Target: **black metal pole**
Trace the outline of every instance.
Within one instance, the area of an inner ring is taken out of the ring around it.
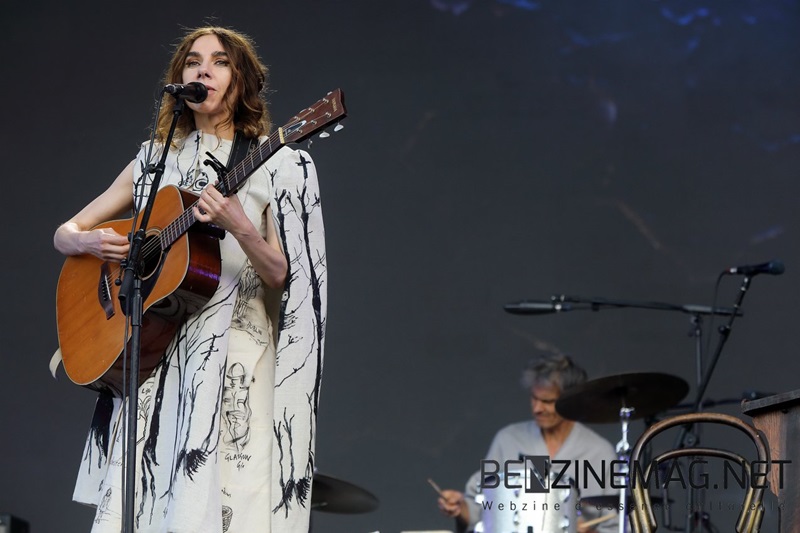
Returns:
[[[729,315],[728,323],[719,328],[720,338],[707,370],[702,376],[698,383],[698,390],[692,408],[689,412],[694,413],[700,412],[702,408],[703,397],[719,360],[723,349],[731,333],[733,323],[740,310],[743,299],[750,285],[751,276],[744,276],[732,311]],[[694,424],[683,425],[676,440],[675,448],[696,446],[699,441],[699,437],[695,431]],[[694,526],[699,524],[695,521],[695,492],[690,482],[689,493],[687,497],[689,501],[689,509],[686,519],[686,533],[693,533],[695,530]],[[702,365],[698,369],[702,372]]]
[[[184,98],[177,96],[173,111],[173,117],[169,132],[165,141],[159,163],[154,167],[148,167],[147,172],[154,173],[146,205],[137,230],[132,237],[131,244],[118,297],[122,308],[131,324],[129,350],[130,359],[127,396],[123,390],[123,404],[128,406],[126,426],[127,437],[124,455],[125,469],[123,524],[123,533],[135,533],[135,500],[136,458],[139,376],[141,345],[141,331],[143,312],[143,301],[141,287],[143,261],[141,257],[142,247],[146,238],[146,230],[163,173],[168,152],[178,120],[185,106]]]

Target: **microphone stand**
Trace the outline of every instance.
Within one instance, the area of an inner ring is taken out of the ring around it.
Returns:
[[[735,309],[688,304],[680,305],[661,302],[648,302],[621,300],[614,300],[603,298],[589,298],[561,295],[554,295],[547,301],[526,300],[504,304],[504,310],[510,314],[527,315],[540,315],[582,310],[597,311],[604,308],[635,308],[668,311],[678,311],[696,316],[703,315],[715,315],[724,316],[735,313],[741,316],[741,312]]]
[[[695,305],[675,305],[656,302],[635,302],[598,299],[584,299],[562,296],[552,298],[553,303],[574,303],[588,305],[591,310],[598,310],[601,306],[614,307],[634,307],[661,310],[681,311],[692,315],[692,329],[689,335],[695,338],[696,366],[698,391],[690,413],[696,413],[700,411],[704,395],[724,347],[730,335],[735,318],[742,315],[741,306],[744,296],[749,288],[752,276],[745,275],[733,308],[713,308]],[[727,324],[719,328],[720,339],[705,375],[703,367],[701,315],[725,315],[729,317]],[[695,520],[694,510],[697,496],[694,488],[690,482],[687,492],[688,509],[686,519],[686,533],[693,533],[695,525],[699,523],[703,528],[708,528],[708,516],[701,514],[702,520]],[[692,424],[686,424],[682,429],[673,448],[696,446],[699,442],[699,435]],[[666,518],[666,527],[671,527],[671,518]],[[661,516],[666,517],[666,505]],[[668,491],[664,495],[668,502]]]
[[[508,312],[514,314],[546,314],[578,310],[598,311],[602,308],[637,308],[668,311],[680,311],[691,315],[692,328],[688,336],[695,338],[695,350],[698,393],[691,412],[698,412],[702,401],[702,397],[718,360],[725,342],[730,333],[734,317],[743,315],[740,309],[742,300],[750,282],[750,277],[746,276],[736,304],[733,308],[723,308],[689,304],[681,305],[659,302],[641,302],[600,298],[586,298],[561,295],[551,297],[550,302],[525,301],[507,304],[503,308]],[[714,358],[707,374],[703,377],[702,315],[730,316],[728,324],[720,329],[723,338],[717,348]],[[689,427],[684,426],[684,430],[673,448],[696,445],[699,441],[699,436]],[[672,520],[668,510],[669,494],[666,486],[662,492],[665,504],[662,508],[662,517],[668,530],[672,530]],[[620,458],[625,460],[624,449],[627,444],[627,420],[623,420],[623,440],[617,445]],[[693,512],[688,511],[686,532],[691,533]],[[687,499],[694,505],[694,492],[690,482]],[[625,520],[621,517],[619,527],[620,533],[625,533]],[[620,496],[620,505],[625,509],[624,491]]]
[[[124,276],[121,282],[118,298],[123,311],[130,321],[131,336],[129,345],[130,361],[128,393],[123,392],[123,406],[127,402],[127,442],[125,450],[125,477],[123,520],[123,533],[136,533],[134,528],[136,458],[139,374],[141,346],[141,331],[143,311],[142,284],[142,271],[144,264],[141,257],[142,247],[146,238],[146,231],[156,196],[165,168],[165,162],[178,120],[186,106],[184,98],[176,95],[172,121],[159,162],[156,166],[148,165],[147,173],[155,174],[150,188],[146,205],[137,231],[132,235],[128,258],[124,262]]]
[[[718,328],[720,337],[708,368],[698,383],[697,395],[689,413],[697,413],[701,410],[704,396],[716,366],[719,361],[722,351],[730,336],[733,323],[740,310],[742,302],[751,282],[751,275],[744,275],[733,309],[734,312],[730,313],[727,324]],[[687,492],[688,509],[686,519],[686,533],[692,533],[695,525],[699,523],[704,529],[708,527],[708,516],[701,509],[697,511],[698,515],[695,515],[695,489],[690,482]],[[674,449],[695,446],[699,443],[699,438],[694,429],[694,423],[689,423],[682,427],[673,447]],[[698,361],[698,378],[702,372],[702,363]],[[697,521],[696,516],[702,517]]]

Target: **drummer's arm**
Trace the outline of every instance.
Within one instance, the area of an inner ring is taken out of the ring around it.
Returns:
[[[456,525],[456,533],[464,533],[470,521],[470,514],[469,509],[464,498],[464,494],[458,491],[452,490],[442,490],[438,501],[439,507],[442,513],[455,519]]]

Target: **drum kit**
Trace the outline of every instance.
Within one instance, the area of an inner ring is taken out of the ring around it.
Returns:
[[[689,391],[689,385],[682,378],[664,373],[649,372],[613,375],[591,380],[567,390],[556,402],[556,411],[567,419],[592,424],[620,423],[621,437],[615,448],[621,462],[627,463],[632,446],[628,439],[629,421],[656,417],[672,410],[686,409],[686,405],[679,404]],[[531,493],[507,487],[522,484],[522,470],[496,473],[500,478],[515,476],[514,483],[498,482],[495,487],[482,489],[476,500],[484,509],[475,533],[578,533],[577,518],[583,508],[606,509],[609,513],[589,521],[584,520],[585,525],[598,524],[617,517],[617,509],[632,509],[631,496],[626,488],[620,489],[619,495],[608,495],[581,497],[577,487],[556,488],[544,493]],[[322,512],[346,514],[367,513],[379,508],[379,500],[368,491],[349,482],[316,472],[313,479],[311,509]],[[506,509],[484,504],[486,502],[505,502]],[[626,525],[624,520],[618,520],[619,532],[624,533]],[[664,498],[651,497],[653,504],[663,504]]]
[[[631,448],[631,444],[628,439],[628,427],[631,420],[652,417],[675,406],[685,397],[689,390],[689,384],[681,378],[670,374],[649,372],[621,374],[595,379],[569,389],[556,401],[556,411],[568,419],[586,423],[601,424],[619,422],[621,429],[621,438],[615,448],[623,468],[620,473],[627,474]],[[619,496],[610,500],[616,500],[617,509],[627,510],[631,508],[630,497],[626,488],[622,486],[619,490]],[[619,533],[624,533],[626,524],[624,520],[618,520]],[[584,498],[581,502],[591,505],[590,498]],[[599,507],[614,508],[613,504]]]
[[[646,418],[652,418],[674,409],[679,410],[687,406],[679,404],[689,391],[689,386],[685,380],[670,374],[650,372],[613,375],[588,381],[563,393],[556,403],[556,409],[564,418],[590,424],[620,423],[621,437],[615,448],[621,462],[627,463],[632,445],[627,438],[629,421]],[[475,533],[578,533],[577,516],[583,508],[605,509],[610,513],[588,521],[588,525],[601,523],[617,517],[616,509],[632,509],[631,497],[626,488],[620,489],[619,496],[611,495],[580,497],[578,487],[552,489],[545,493],[531,493],[507,487],[521,484],[523,471],[496,474],[501,477],[518,476],[514,483],[498,482],[494,488],[483,488],[475,500],[485,508]],[[368,513],[378,508],[379,500],[368,491],[349,482],[319,473],[314,473],[311,506],[314,511],[343,514]],[[484,502],[505,502],[506,509],[484,504]],[[618,520],[619,532],[624,533],[626,525],[624,520]],[[651,497],[652,504],[664,503],[662,498]]]
[[[556,411],[566,419],[584,423],[599,424],[620,423],[621,437],[615,448],[618,458],[617,465],[612,476],[629,481],[632,445],[629,441],[629,422],[636,419],[644,419],[648,426],[661,415],[687,407],[678,405],[689,391],[689,384],[680,377],[664,373],[645,372],[613,375],[592,380],[564,391],[555,406]],[[695,343],[698,396],[687,410],[698,412],[706,404],[701,400],[735,319],[742,314],[740,310],[742,300],[749,286],[751,273],[739,272],[746,274],[733,308],[723,308],[694,305],[679,305],[657,302],[639,302],[566,296],[552,296],[549,302],[523,301],[504,305],[505,310],[512,314],[535,315],[558,313],[583,309],[595,311],[605,308],[634,308],[680,312],[690,315]],[[496,520],[490,516],[488,522],[492,527],[486,528],[485,533],[576,533],[578,529],[574,517],[561,513],[558,524],[546,523],[537,516],[532,527],[517,517],[516,522],[526,527],[504,525],[501,529],[493,527]],[[620,517],[633,508],[629,487],[621,486],[618,495],[578,497],[580,510],[592,507],[614,512],[588,522],[597,523],[604,519],[616,518],[617,510],[621,511]],[[728,317],[727,325],[719,328],[720,338],[712,359],[707,366],[703,364],[703,353],[701,324],[703,315]],[[675,448],[695,443],[690,428],[685,427]],[[651,497],[650,502],[657,503],[672,502],[665,493],[664,498]],[[626,520],[617,520],[619,533],[626,533]],[[724,273],[736,273],[732,269]],[[582,528],[588,525],[585,519]]]
[[[555,296],[548,302],[522,302],[505,305],[506,312],[518,314],[545,314],[583,308],[595,311],[603,307],[632,307],[683,312],[691,315],[696,346],[698,381],[697,398],[692,404],[678,405],[689,391],[689,384],[680,377],[664,373],[650,372],[618,374],[591,380],[565,391],[556,402],[556,411],[566,419],[589,424],[620,423],[621,437],[615,448],[621,469],[615,469],[615,475],[623,474],[627,480],[632,446],[628,439],[629,424],[631,420],[644,419],[650,424],[659,415],[683,409],[698,411],[707,404],[701,400],[735,318],[741,316],[740,307],[751,278],[747,274],[733,308],[721,308],[692,305],[676,305],[653,302],[635,302]],[[475,501],[480,504],[489,501],[507,502],[508,507],[515,507],[517,511],[501,513],[499,507],[482,505],[483,511],[475,533],[578,533],[577,513],[586,506],[613,511],[598,518],[583,521],[581,530],[617,517],[617,509],[625,513],[631,509],[632,500],[627,486],[620,487],[618,495],[580,497],[578,487],[559,488],[540,493],[519,490],[519,482],[525,471],[506,471],[494,475],[501,477],[519,476],[514,483],[498,482],[491,488],[482,488]],[[350,483],[315,473],[312,494],[312,510],[339,513],[359,513],[370,512],[378,507],[378,499],[367,491]],[[719,328],[721,339],[704,376],[703,371],[700,323],[701,315],[728,316],[728,325]],[[682,433],[678,446],[692,443],[690,434]],[[657,504],[672,501],[665,494],[665,498],[651,497],[650,501]],[[619,533],[626,533],[626,520],[617,520]],[[546,512],[550,508],[560,512]]]
[[[661,373],[628,373],[591,380],[566,391],[556,402],[556,411],[566,419],[593,424],[621,423],[621,440],[615,445],[619,460],[626,465],[632,445],[628,440],[628,425],[631,420],[652,417],[677,405],[689,392],[687,381],[673,375]],[[630,508],[630,498],[625,488],[620,489],[620,496],[608,495],[581,498],[576,486],[555,489],[542,493],[533,493],[510,487],[522,487],[523,471],[512,471],[498,474],[519,477],[512,483],[501,482],[491,489],[483,488],[476,500],[484,509],[476,533],[577,533],[577,510],[588,508],[613,510]],[[616,511],[584,522],[598,524],[616,518]],[[507,502],[504,509],[483,502]],[[619,529],[624,532],[625,520],[620,520]],[[661,502],[659,498],[653,498],[652,502]],[[620,475],[628,472],[617,470]]]

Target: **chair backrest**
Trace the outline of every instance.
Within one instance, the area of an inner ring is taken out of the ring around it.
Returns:
[[[750,438],[756,448],[758,463],[753,463],[764,467],[764,471],[755,473],[765,480],[770,467],[769,448],[764,434],[736,417],[718,413],[690,413],[669,418],[652,425],[641,435],[633,449],[630,458],[630,465],[638,465],[644,448],[656,435],[670,428],[698,423],[706,423],[729,426],[739,430]],[[717,457],[736,462],[745,469],[748,485],[736,528],[737,533],[755,533],[759,531],[763,515],[762,503],[764,492],[764,485],[752,482],[751,462],[735,452],[713,448],[682,448],[668,451],[657,456],[647,468],[644,479],[649,479],[650,467],[661,462],[685,456],[706,456]],[[631,527],[635,533],[649,533],[657,531],[657,524],[647,488],[635,478],[637,469],[633,467],[633,473],[630,485],[635,507],[630,514]]]

